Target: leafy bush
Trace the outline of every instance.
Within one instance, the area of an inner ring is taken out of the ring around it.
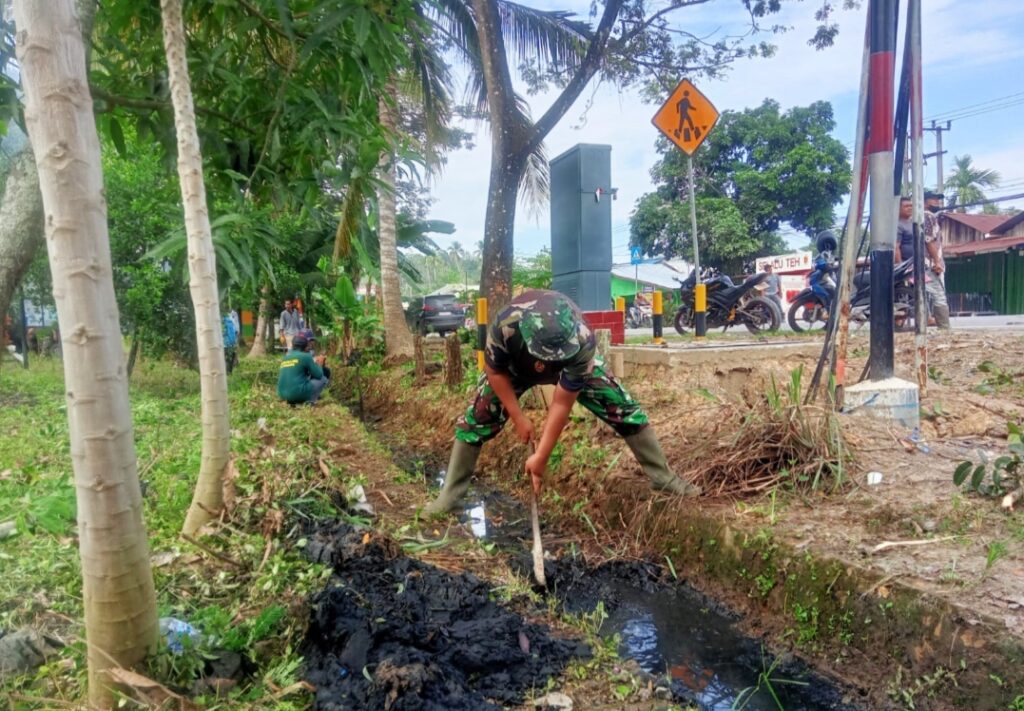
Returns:
[[[990,463],[986,461],[978,464],[968,460],[960,463],[954,471],[953,480],[958,487],[966,484],[967,490],[991,497],[1001,497],[1024,486],[1024,449],[1021,426],[1013,423],[1007,423],[1009,455],[1001,455]]]

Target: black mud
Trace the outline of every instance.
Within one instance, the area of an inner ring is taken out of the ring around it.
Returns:
[[[341,523],[320,530],[312,536],[308,548],[311,559],[333,566],[334,573],[325,590],[313,597],[309,630],[302,652],[307,662],[306,677],[316,688],[316,708],[327,710],[353,709],[428,710],[490,709],[523,702],[528,691],[544,689],[549,678],[559,675],[573,657],[589,657],[589,649],[579,641],[554,638],[546,627],[529,622],[492,600],[491,587],[470,573],[452,574],[404,556],[396,542],[372,532]]]

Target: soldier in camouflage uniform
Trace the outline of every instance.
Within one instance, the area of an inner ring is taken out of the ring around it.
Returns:
[[[534,453],[527,460],[526,469],[538,493],[549,457],[576,401],[612,427],[624,439],[655,488],[689,496],[700,494],[697,488],[673,475],[642,407],[603,366],[596,355],[595,338],[575,303],[560,293],[546,290],[530,290],[513,299],[496,317],[489,327],[485,355],[485,373],[481,376],[474,399],[456,425],[455,440],[443,488],[438,498],[425,509],[429,514],[453,510],[467,490],[482,444],[496,436],[510,418],[522,443],[534,441],[534,427],[519,406],[518,399],[534,385],[549,384],[558,386]]]

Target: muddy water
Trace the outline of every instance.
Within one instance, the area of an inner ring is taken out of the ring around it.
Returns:
[[[707,711],[726,711],[740,707],[754,711],[774,711],[779,708],[816,710],[853,708],[844,702],[842,692],[826,680],[813,674],[802,664],[793,660],[775,662],[759,643],[737,631],[732,620],[707,606],[706,599],[681,586],[668,587],[652,592],[639,591],[626,580],[611,584],[618,604],[602,627],[602,632],[620,634],[620,654],[636,660],[646,672],[668,676],[675,696],[692,702]]]
[[[816,711],[856,708],[844,698],[843,690],[791,657],[776,661],[757,640],[739,633],[734,620],[693,589],[667,577],[657,565],[630,563],[614,563],[593,569],[569,557],[547,563],[547,575],[552,592],[571,613],[592,612],[600,601],[608,615],[601,634],[619,635],[621,657],[635,660],[644,671],[666,680],[675,699],[688,701],[705,711],[728,711],[735,708],[753,711],[799,710]],[[521,503],[503,494],[475,486],[459,519],[478,537],[512,549],[525,550],[524,543],[530,540],[529,520]],[[523,575],[529,575],[528,555],[521,562]]]

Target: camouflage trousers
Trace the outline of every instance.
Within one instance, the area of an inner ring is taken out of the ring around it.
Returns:
[[[640,405],[610,373],[598,362],[579,395],[577,402],[610,426],[621,436],[626,437],[636,434],[648,426],[648,417]],[[508,420],[508,413],[489,383],[486,376],[482,374],[472,401],[456,425],[456,439],[474,445],[480,445],[498,435]],[[532,385],[522,383],[513,378],[513,385],[517,398],[521,397]]]

